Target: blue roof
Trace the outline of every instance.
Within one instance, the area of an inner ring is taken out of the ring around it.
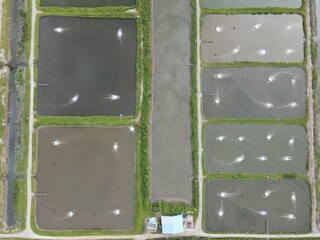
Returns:
[[[174,234],[183,232],[183,224],[182,215],[177,215],[175,216],[161,216],[162,229],[162,233],[165,234]]]
[[[156,218],[154,217],[150,218],[149,219],[149,223],[156,223]]]

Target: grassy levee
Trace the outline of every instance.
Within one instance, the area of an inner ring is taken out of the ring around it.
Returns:
[[[266,174],[246,173],[207,173],[206,175],[206,179],[215,180],[284,180],[299,179],[303,180],[308,181],[308,177],[307,176],[303,174],[291,173]]]
[[[137,6],[108,6],[90,7],[59,7],[49,6],[51,7],[41,5],[41,0],[36,0],[37,8],[38,9],[41,11],[45,11],[47,12],[60,10],[67,11],[77,11],[80,9],[92,9],[93,11],[97,8],[99,8],[100,11],[111,12],[120,12],[127,11],[127,10],[135,8]]]
[[[191,134],[192,148],[193,170],[194,174],[193,189],[193,208],[196,210],[193,215],[197,215],[198,211],[199,203],[199,189],[198,174],[199,168],[198,163],[199,157],[198,150],[199,146],[198,141],[198,109],[197,86],[197,31],[197,27],[196,0],[192,0],[192,32],[191,37],[192,57],[192,62],[193,66],[192,70],[191,97],[190,103],[191,113]]]
[[[10,0],[3,0],[2,7],[2,19],[1,38],[0,43],[1,47],[4,51],[4,56],[5,54],[6,59],[8,59],[9,49],[10,31],[10,23],[11,7],[12,1]]]
[[[275,14],[298,14],[305,10],[305,0],[302,0],[302,4],[300,8],[280,7],[257,7],[253,8],[249,7],[245,8],[207,8],[201,5],[202,9],[202,13],[205,14],[212,14],[210,13],[217,14],[264,14],[268,13]]]
[[[304,126],[306,129],[307,120],[308,122],[308,117],[306,116],[305,118],[299,119],[252,119],[233,119],[229,118],[211,119],[206,119],[205,122],[207,124],[283,124],[300,125]]]
[[[132,118],[128,117],[121,117],[123,118],[115,117],[93,116],[82,117],[62,116],[42,116],[36,115],[36,120],[34,124],[34,128],[37,128],[39,126],[48,126],[52,125],[59,126],[110,126],[117,126],[130,125],[134,122]]]
[[[143,207],[145,213],[148,214],[150,213],[150,186],[151,180],[150,175],[149,144],[150,130],[149,125],[151,109],[151,90],[152,68],[152,59],[151,36],[151,1],[147,0],[140,0],[137,7],[141,8],[141,17],[143,29],[143,55],[142,59],[143,69],[143,97],[141,107],[140,134],[141,154],[140,152],[141,162],[141,179],[142,183],[141,188]]]

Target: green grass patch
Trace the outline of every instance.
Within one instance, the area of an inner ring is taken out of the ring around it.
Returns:
[[[307,117],[300,119],[231,119],[227,118],[215,119],[209,119],[204,122],[207,124],[282,124],[301,125],[306,127],[307,121]]]
[[[115,126],[130,125],[135,122],[132,118],[128,117],[121,117],[123,118],[115,117],[93,116],[84,117],[64,116],[42,116],[36,115],[36,121],[34,125],[35,129],[36,128],[40,126],[48,126],[52,125],[59,126],[63,125],[66,126]]]
[[[198,213],[199,202],[199,189],[198,174],[199,168],[198,164],[199,156],[198,151],[199,147],[198,140],[198,109],[197,86],[197,29],[197,23],[196,4],[196,0],[192,0],[191,4],[192,8],[192,14],[191,49],[191,60],[192,64],[191,81],[191,96],[190,100],[191,120],[191,132],[192,154],[194,179],[193,184],[193,213],[196,217]]]
[[[152,68],[152,61],[151,38],[151,2],[148,0],[140,0],[138,3],[139,10],[141,7],[141,18],[143,30],[143,55],[142,59],[143,67],[143,94],[141,108],[140,131],[141,153],[140,151],[141,163],[141,179],[142,183],[141,188],[142,195],[143,209],[146,215],[150,212],[150,208],[151,204],[150,199],[150,184],[151,180],[150,175],[149,147],[149,138],[150,134],[149,123],[150,118],[151,98],[151,90]]]
[[[26,219],[26,212],[27,192],[27,182],[26,178],[20,179],[21,178],[17,178],[15,182],[14,194],[15,208],[16,224],[15,228],[20,230],[25,229]]]
[[[38,9],[41,11],[51,12],[54,11],[69,11],[67,10],[74,11],[92,11],[119,12],[123,12],[136,7],[134,6],[108,6],[90,7],[64,7],[46,6],[42,6],[41,4],[41,0],[36,0],[37,9]]]
[[[4,50],[4,54],[8,60],[9,54],[9,49],[10,31],[10,20],[12,0],[3,0],[2,7],[2,20],[1,39],[1,48],[5,49]]]
[[[300,8],[280,7],[261,7],[249,8],[251,7],[245,8],[218,8],[214,9],[212,8],[208,8],[201,6],[202,8],[202,12],[204,15],[207,14],[227,14],[225,15],[232,14],[296,14],[305,13],[305,7],[306,3],[305,0],[302,0],[302,4]]]

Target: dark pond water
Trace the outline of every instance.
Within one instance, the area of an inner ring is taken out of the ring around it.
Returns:
[[[64,7],[91,7],[110,6],[132,6],[136,4],[136,0],[41,0],[41,6],[45,6]]]
[[[154,62],[153,97],[152,136],[152,201],[164,200],[169,200],[191,202],[192,196],[192,180],[188,177],[192,175],[191,143],[190,138],[190,110],[189,106],[191,78],[189,64],[191,53],[190,33],[191,21],[191,10],[190,1],[182,0],[153,0],[153,14],[154,32],[153,36]]]
[[[299,15],[288,14],[274,15],[269,14],[265,15],[217,15],[209,14],[203,17],[202,34],[202,59],[206,62],[227,62],[242,61],[265,62],[302,62],[304,57],[304,48],[303,50],[304,37],[302,21],[302,17]]]
[[[40,228],[51,230],[94,229],[131,230],[135,224],[135,161],[136,157],[135,134],[127,127],[108,127],[104,128],[94,127],[41,127],[37,132],[37,169],[36,222]]]
[[[218,231],[221,232],[256,232],[263,233],[267,232],[272,233],[280,232],[284,233],[291,232],[305,232],[309,230],[310,226],[310,210],[311,204],[309,187],[305,181],[299,180],[276,181],[260,180],[241,181],[229,180],[208,180],[205,184],[205,229],[210,232]]]
[[[266,7],[281,7],[298,8],[302,6],[301,0],[202,0],[202,6],[206,8],[247,8]]]
[[[203,108],[205,118],[301,118],[305,116],[306,112],[306,82],[304,69],[298,68],[284,68],[247,67],[243,68],[208,68],[204,70],[202,74]]]
[[[39,115],[72,116],[89,116],[96,115],[127,116],[134,115],[135,111],[136,87],[136,20],[112,19],[91,19],[71,17],[45,17],[40,19],[40,43],[38,69],[39,76],[38,87],[37,109]]]
[[[300,173],[306,173],[307,169],[308,149],[306,131],[302,126],[294,125],[257,125],[247,124],[243,125],[237,124],[218,124],[214,125],[207,125],[205,131],[205,156],[206,170],[209,172],[248,173],[246,172],[257,173],[289,173],[293,172]]]

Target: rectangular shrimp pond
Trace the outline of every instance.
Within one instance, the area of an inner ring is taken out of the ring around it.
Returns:
[[[36,202],[36,222],[41,229],[52,230],[131,230],[135,225],[135,181],[136,145],[134,126],[129,127],[42,127],[37,130],[37,161],[36,186],[37,190],[35,194]]]
[[[136,0],[41,0],[41,6],[50,7],[94,7],[113,6],[132,6],[136,4]]]
[[[206,118],[284,118],[291,119],[304,117],[306,113],[306,77],[303,68],[280,68],[258,67],[245,67],[243,68],[207,68],[203,70],[202,75],[203,103],[203,113]]]
[[[205,230],[209,232],[247,232],[270,233],[307,232],[310,228],[310,212],[311,204],[309,187],[306,181],[300,180],[282,180],[278,181],[266,180],[207,180],[205,183]]]
[[[272,173],[306,173],[307,169],[308,148],[306,131],[303,126],[295,125],[269,125],[247,124],[212,124],[205,127],[205,142],[204,151],[206,170],[209,172],[218,173],[222,172],[227,173],[263,173],[267,174]]]
[[[191,134],[190,125],[190,97],[191,77],[190,66],[186,65],[190,60],[191,56],[190,38],[191,32],[190,28],[192,20],[191,13],[191,1],[181,0],[153,0],[153,29],[154,69],[153,78],[152,135],[152,140],[151,153],[152,157],[151,170],[152,173],[151,196],[152,201],[161,201],[159,200],[192,202],[192,181],[190,176],[193,176],[192,159],[192,150],[190,138]]]
[[[41,17],[40,22],[40,37],[38,71],[38,86],[37,109],[39,115],[68,116],[90,116],[94,115],[111,116],[130,116],[135,114],[136,88],[136,54],[137,50],[136,31],[136,21],[131,19],[97,19],[73,17]]]
[[[202,59],[206,62],[227,62],[242,61],[265,62],[302,62],[304,58],[304,43],[303,20],[300,15],[288,14],[274,15],[268,14],[262,15],[217,15],[209,14],[204,16],[202,27]]]

